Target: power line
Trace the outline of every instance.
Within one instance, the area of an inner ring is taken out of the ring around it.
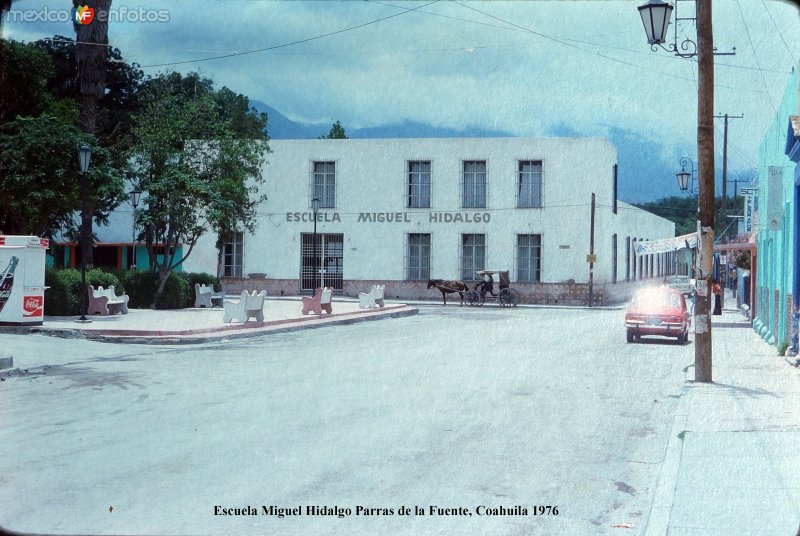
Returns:
[[[433,0],[433,1],[413,9],[407,9],[401,13],[398,13],[353,26],[319,35],[287,43],[241,52],[237,52],[209,57],[192,60],[145,65],[140,66],[140,68],[160,67],[202,62],[247,55],[262,52],[274,50],[325,38],[368,26],[418,10],[438,2],[440,0]]]
[[[775,22],[775,21],[763,0],[761,2],[765,12],[767,13],[783,43],[791,59],[793,64],[796,68],[800,69],[798,65],[796,60],[784,38],[782,33]]]
[[[760,70],[760,64],[753,43],[739,0],[736,0],[736,4],[742,20],[750,46],[754,56],[757,65]],[[772,100],[771,94],[769,93],[769,89],[764,78],[764,73],[760,71],[760,76],[769,100],[771,106],[776,116],[777,114],[777,110]]]

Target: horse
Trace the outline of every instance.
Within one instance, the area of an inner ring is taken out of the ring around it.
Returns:
[[[459,293],[461,300],[461,306],[463,306],[464,292],[468,291],[468,286],[463,281],[453,280],[455,281],[450,281],[439,279],[429,279],[427,285],[428,289],[435,287],[441,291],[443,299],[443,306],[446,306],[446,294],[451,293]]]

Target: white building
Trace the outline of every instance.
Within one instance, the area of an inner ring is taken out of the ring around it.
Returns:
[[[524,302],[574,303],[585,301],[590,269],[589,260],[592,220],[592,193],[595,197],[593,281],[601,294],[607,284],[674,273],[674,253],[637,257],[632,253],[636,241],[674,237],[674,223],[616,200],[616,148],[604,138],[467,138],[463,139],[417,139],[271,140],[262,191],[269,198],[260,209],[256,234],[238,233],[228,238],[220,271],[227,291],[266,289],[271,295],[303,293],[323,284],[353,296],[375,282],[385,283],[387,296],[405,298],[436,296],[426,285],[428,278],[474,280],[476,269],[509,269],[512,285],[522,293]],[[205,236],[184,264],[183,270],[217,273],[216,236]],[[312,198],[320,199],[316,221],[317,247],[313,245],[314,222]]]

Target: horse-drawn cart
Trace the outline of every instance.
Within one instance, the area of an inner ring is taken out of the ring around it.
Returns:
[[[492,300],[496,299],[499,304],[504,307],[515,307],[519,304],[520,298],[520,292],[510,287],[509,271],[505,270],[480,270],[475,273],[483,280],[476,285],[473,290],[468,291],[465,296],[465,300],[469,306],[483,306],[486,300]],[[496,274],[499,278],[499,291],[496,295],[489,291],[486,281],[484,280],[487,275],[493,278]]]

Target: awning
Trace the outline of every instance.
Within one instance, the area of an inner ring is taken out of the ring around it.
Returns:
[[[661,240],[637,242],[634,250],[636,255],[656,254],[668,252],[687,248],[692,249],[697,247],[698,243],[696,232],[685,235]]]

